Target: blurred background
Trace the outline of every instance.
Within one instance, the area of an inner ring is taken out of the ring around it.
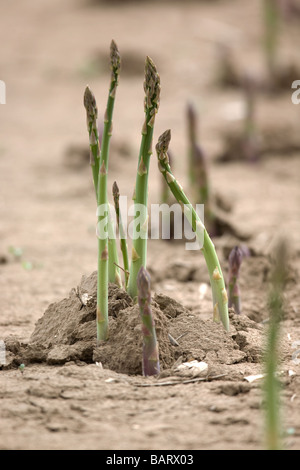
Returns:
[[[292,82],[300,78],[300,4],[295,0],[229,0],[167,1],[15,0],[10,2],[0,0],[0,79],[6,83],[6,105],[0,105],[1,134],[0,145],[0,285],[3,313],[1,328],[24,326],[23,336],[31,329],[30,318],[37,318],[50,301],[57,300],[77,284],[82,274],[88,274],[96,268],[95,214],[96,208],[91,172],[88,163],[88,139],[83,98],[84,87],[89,84],[97,99],[100,121],[104,113],[110,76],[109,63],[109,47],[112,38],[118,45],[123,60],[115,108],[109,175],[109,188],[116,179],[122,194],[132,197],[143,118],[144,61],[148,54],[155,62],[161,78],[161,102],[154,133],[154,143],[166,128],[172,129],[171,149],[174,156],[173,170],[188,187],[187,133],[186,110],[188,103],[193,103],[198,114],[198,138],[208,157],[212,187],[234,206],[232,217],[240,229],[264,236],[286,223],[292,238],[297,242],[297,211],[299,200],[299,106],[292,103]],[[154,153],[151,165],[150,200],[158,203],[161,183]],[[256,138],[249,157],[238,139],[247,135],[249,111],[251,136]],[[156,244],[149,264],[157,262],[161,246]],[[275,17],[272,3],[276,4]]]

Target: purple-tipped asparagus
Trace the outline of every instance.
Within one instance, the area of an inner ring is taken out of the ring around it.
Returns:
[[[229,297],[228,300],[228,307],[234,307],[235,313],[240,314],[241,312],[241,306],[240,293],[238,281],[240,267],[244,256],[244,252],[239,246],[235,246],[231,251],[229,257],[229,269],[228,292]]]
[[[140,309],[140,314],[142,322],[143,344],[143,375],[148,376],[157,375],[160,371],[159,354],[154,321],[151,309],[151,299],[150,278],[149,274],[143,266],[142,266],[139,271],[137,278],[138,298],[138,302]]]

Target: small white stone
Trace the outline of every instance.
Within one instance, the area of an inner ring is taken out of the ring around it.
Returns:
[[[86,306],[88,302],[91,298],[88,293],[83,293],[85,294],[82,294],[81,298],[82,304]]]

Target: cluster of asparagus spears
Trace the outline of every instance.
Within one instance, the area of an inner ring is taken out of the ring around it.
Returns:
[[[119,190],[116,181],[113,186],[113,195],[124,266],[124,286],[132,298],[139,301],[144,337],[144,354],[143,369],[146,376],[159,372],[158,350],[153,319],[151,313],[150,277],[146,270],[147,254],[148,216],[147,212],[149,165],[152,152],[153,131],[160,100],[160,78],[155,65],[148,56],[145,62],[145,77],[144,86],[145,98],[144,105],[145,119],[142,128],[142,135],[138,162],[134,195],[135,211],[134,218],[139,217],[142,223],[134,224],[135,230],[130,264],[126,240],[119,208]],[[109,331],[108,326],[108,282],[122,285],[116,240],[113,234],[112,220],[109,211],[107,192],[107,178],[110,140],[112,133],[112,122],[114,106],[120,71],[120,56],[116,43],[112,40],[110,49],[111,77],[102,137],[100,145],[97,120],[98,112],[96,101],[90,88],[86,87],[84,95],[84,105],[86,109],[90,148],[90,158],[97,204],[98,266],[97,303],[97,341],[107,340]],[[225,329],[229,331],[228,302],[224,279],[215,248],[205,227],[171,170],[168,152],[171,133],[168,129],[159,138],[156,147],[159,168],[168,186],[187,217],[195,234],[201,245],[201,250],[204,256],[210,276],[213,298],[213,316],[216,321],[221,321]],[[143,213],[139,214],[142,206]]]

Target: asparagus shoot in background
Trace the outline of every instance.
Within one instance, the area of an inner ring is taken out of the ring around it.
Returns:
[[[212,290],[213,300],[214,321],[221,321],[224,327],[228,332],[229,328],[228,305],[227,293],[225,286],[224,279],[215,248],[201,220],[185,194],[181,186],[173,175],[169,164],[168,149],[171,137],[171,132],[167,129],[159,138],[156,146],[156,150],[158,158],[158,166],[175,198],[182,208],[190,223],[194,233],[202,246],[201,249],[205,259],[209,273]]]
[[[216,235],[215,222],[215,218],[212,210],[211,197],[206,156],[197,141],[197,123],[198,119],[196,111],[193,105],[190,102],[187,109],[188,136],[189,172],[192,191],[191,191],[193,203],[204,204],[204,218],[207,231],[213,236]]]
[[[140,310],[140,314],[142,323],[143,343],[143,376],[149,376],[155,375],[160,372],[159,353],[154,321],[151,309],[151,291],[150,278],[149,274],[143,266],[142,266],[139,271],[137,278],[138,298],[138,302]]]
[[[280,401],[280,385],[277,375],[277,370],[279,359],[279,350],[280,322],[284,316],[283,305],[283,296],[287,275],[287,247],[285,241],[280,241],[275,251],[275,260],[273,268],[271,283],[271,289],[269,295],[269,306],[270,314],[267,337],[267,342],[264,359],[265,369],[264,391],[265,395],[265,405],[266,445],[268,450],[280,450],[281,444]]]
[[[254,78],[247,74],[243,80],[243,88],[245,99],[245,107],[244,142],[244,147],[243,152],[247,161],[254,162],[258,160],[259,153],[258,136],[256,123],[255,118],[255,98],[256,86]]]
[[[196,180],[194,168],[194,149],[197,142],[196,133],[197,135],[197,117],[196,112],[193,105],[190,102],[187,107],[187,121],[188,143],[188,148],[189,176],[191,187],[193,188],[192,191],[195,191]],[[198,195],[193,194],[193,198]]]
[[[264,17],[265,25],[265,33],[264,42],[266,57],[266,61],[270,80],[275,80],[277,72],[277,54],[279,34],[279,23],[280,15],[278,1],[276,0],[263,0]]]
[[[120,245],[123,258],[123,263],[125,279],[125,290],[127,287],[129,275],[129,264],[128,251],[126,237],[123,225],[122,220],[119,204],[119,199],[120,195],[118,186],[116,182],[114,182],[112,190],[114,202],[117,223],[119,231],[120,241]]]
[[[229,257],[229,268],[228,291],[228,307],[233,307],[236,314],[241,314],[241,305],[239,284],[238,280],[239,276],[239,272],[243,257],[243,252],[241,248],[236,245],[231,251]]]
[[[145,115],[145,120],[142,129],[142,136],[139,155],[137,174],[136,178],[134,206],[135,206],[132,254],[128,287],[128,291],[132,298],[137,297],[137,275],[142,265],[146,268],[147,250],[148,224],[147,204],[148,200],[148,179],[150,159],[152,152],[153,128],[154,128],[155,116],[158,110],[160,94],[160,78],[157,72],[156,67],[151,59],[147,57],[145,63],[145,79],[144,83],[145,99],[144,107]]]

